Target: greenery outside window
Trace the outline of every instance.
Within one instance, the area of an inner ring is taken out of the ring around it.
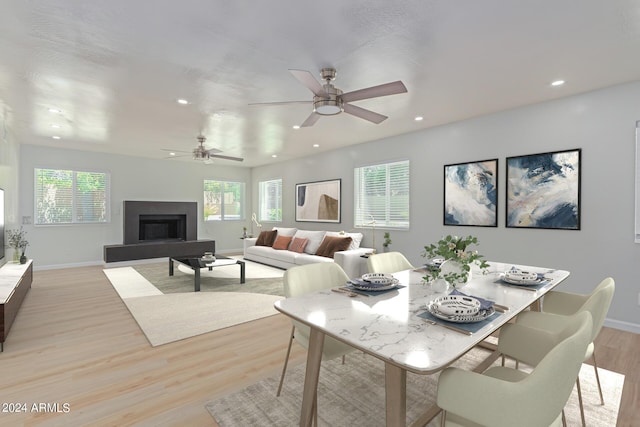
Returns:
[[[244,220],[245,216],[244,211],[245,183],[239,182],[204,180],[204,221]]]
[[[259,182],[259,221],[276,222],[282,222],[282,179],[272,179],[274,180],[263,181]]]
[[[110,221],[110,174],[101,172],[46,169],[35,169],[35,225],[90,223],[105,223]]]
[[[408,229],[410,225],[410,205],[409,201],[410,189],[410,173],[409,160],[389,163],[365,166],[354,169],[354,221],[355,227],[371,227],[375,219],[375,227]]]

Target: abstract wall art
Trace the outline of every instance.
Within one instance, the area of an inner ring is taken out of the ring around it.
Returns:
[[[580,228],[581,160],[581,149],[552,152],[506,158],[506,227],[517,228],[531,228],[577,230]]]
[[[480,161],[448,165],[444,165],[444,225],[476,226],[497,227],[497,191],[498,159]]]
[[[341,223],[341,179],[296,184],[296,221],[303,222],[322,222]]]

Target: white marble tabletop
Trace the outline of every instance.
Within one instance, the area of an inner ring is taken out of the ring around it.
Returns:
[[[473,271],[472,279],[460,289],[463,293],[491,300],[498,304],[509,307],[509,310],[497,317],[478,331],[468,335],[448,329],[442,326],[430,324],[417,314],[424,313],[427,302],[445,294],[433,292],[430,286],[421,282],[425,272],[415,271],[405,271],[393,275],[406,287],[378,295],[350,297],[328,290],[275,302],[276,309],[289,316],[359,349],[407,371],[423,374],[439,371],[457,359],[569,276],[569,272],[547,268],[517,265],[519,269],[544,274],[550,283],[537,290],[505,285],[498,275],[515,265],[491,262],[487,273],[483,274],[478,270]]]

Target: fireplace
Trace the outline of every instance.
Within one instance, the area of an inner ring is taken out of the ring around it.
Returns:
[[[123,215],[124,219],[124,244],[173,242],[197,240],[197,202],[169,202],[147,201],[124,201]]]

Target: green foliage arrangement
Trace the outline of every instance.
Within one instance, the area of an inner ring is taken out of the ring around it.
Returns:
[[[21,251],[22,255],[29,243],[26,239],[26,231],[21,227],[18,229],[11,229],[7,230],[7,245],[17,251]]]
[[[460,272],[451,272],[443,275],[440,266],[434,265],[430,266],[427,270],[427,276],[423,277],[424,280],[430,281],[442,278],[453,285],[466,282],[471,269],[470,264],[476,263],[483,270],[489,267],[483,256],[479,254],[477,250],[469,250],[469,245],[478,245],[478,239],[473,236],[461,237],[448,235],[439,240],[436,244],[425,246],[422,255],[430,260],[437,258],[441,258],[445,261],[454,260],[460,264]]]

